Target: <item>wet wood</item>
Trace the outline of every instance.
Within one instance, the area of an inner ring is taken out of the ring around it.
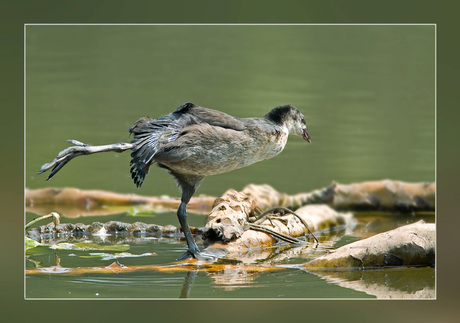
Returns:
[[[201,235],[207,246],[206,251],[220,250],[228,254],[227,259],[236,259],[251,262],[253,257],[247,255],[249,250],[260,249],[267,249],[279,241],[279,233],[294,239],[305,236],[308,242],[313,243],[307,229],[316,232],[324,232],[353,227],[355,220],[351,213],[339,212],[335,210],[364,209],[371,209],[399,211],[433,211],[435,203],[435,183],[409,183],[385,180],[350,184],[333,183],[330,187],[308,193],[289,195],[278,192],[269,185],[248,185],[241,191],[229,190],[219,198],[204,196],[193,197],[190,205],[192,210],[207,210],[212,202],[212,209],[209,213],[203,230],[194,227],[194,232]],[[179,199],[166,197],[146,197],[133,194],[122,194],[93,190],[81,190],[72,188],[62,189],[26,190],[26,203],[28,207],[63,205],[78,205],[87,209],[103,210],[102,206],[133,206],[149,205],[166,210],[175,211],[179,204]],[[327,265],[330,260],[309,264],[309,268],[328,266],[334,268],[367,267],[386,265],[425,265],[426,259],[415,259],[411,262],[397,253],[384,251],[391,247],[381,238],[372,245],[372,251],[384,250],[376,255],[368,248],[354,249],[350,255],[341,256],[342,249],[324,257],[328,259],[341,259]],[[69,237],[74,237],[73,231],[77,230],[79,234],[93,234],[92,229],[76,225],[76,228],[50,225],[35,230],[35,236],[29,235],[33,239],[49,234],[52,239],[53,231],[57,229],[62,237],[66,231],[70,231]],[[159,226],[143,224],[137,229],[129,229],[127,224],[125,230],[118,230],[128,233],[132,231],[142,235],[146,232],[163,232]],[[267,209],[279,206],[287,207],[295,210],[288,214],[274,213],[259,219],[260,213]],[[399,242],[402,247],[406,242],[411,247],[414,241],[407,242],[409,238],[416,239],[411,235],[402,235]],[[172,226],[176,231],[178,237],[182,234],[177,227]],[[272,233],[260,232],[261,229],[273,231]],[[169,227],[164,234],[170,234]],[[145,229],[149,226],[156,230]]]
[[[435,198],[436,184],[431,182],[411,183],[389,180],[381,180],[350,184],[343,184],[333,183],[329,188],[329,192],[324,195],[326,203],[330,205],[335,209],[374,210],[381,210],[407,212],[420,211],[435,211]]]
[[[223,271],[234,271],[243,272],[247,274],[273,271],[286,270],[282,267],[270,266],[242,265],[236,265],[204,262],[193,259],[189,259],[187,260],[166,265],[152,265],[130,266],[125,266],[117,262],[105,267],[85,267],[73,268],[57,266],[37,268],[26,270],[26,275],[43,275],[58,274],[71,275],[94,274],[130,273],[141,271],[152,271],[173,273],[174,272],[184,272],[197,271],[211,273],[219,273]]]
[[[51,223],[30,229],[27,233],[27,237],[41,243],[55,243],[65,241],[72,241],[76,239],[95,239],[103,237],[105,241],[119,241],[122,239],[130,237],[154,237],[181,238],[184,236],[180,228],[173,225],[167,225],[163,226],[155,224],[147,224],[142,222],[128,223],[117,221],[110,221],[105,223],[95,222],[88,224],[76,223],[78,224],[66,223]],[[191,227],[192,233],[198,235],[202,233],[201,229],[195,227]]]
[[[133,194],[124,194],[111,192],[100,190],[83,190],[75,188],[45,188],[32,190],[26,189],[25,194],[26,210],[39,214],[43,214],[50,209],[56,212],[56,207],[65,207],[66,213],[60,215],[83,216],[89,216],[107,214],[113,214],[115,212],[107,209],[101,210],[101,206],[151,206],[154,211],[176,211],[180,203],[180,198],[164,196],[158,197],[150,197]],[[192,198],[188,205],[188,210],[193,213],[208,213],[216,197],[200,195]],[[70,213],[71,208],[77,208],[78,212]],[[122,209],[117,209],[115,213],[120,213]]]
[[[337,210],[372,210],[405,212],[422,211],[429,211],[433,212],[435,209],[435,195],[436,187],[435,183],[429,182],[413,183],[391,180],[381,180],[347,184],[342,184],[334,182],[328,187],[317,190],[307,193],[302,193],[291,195],[280,193],[268,185],[249,185],[244,188],[242,192],[258,201],[256,207],[263,209],[267,209],[272,206],[284,206],[295,210],[297,208],[304,205],[313,204],[326,204]]]
[[[217,199],[209,196],[200,196],[192,198],[189,210],[206,210],[212,202],[212,209],[207,218],[203,237],[212,248],[226,249],[230,253],[246,248],[269,246],[279,241],[273,235],[258,231],[265,228],[293,238],[307,235],[305,224],[293,215],[281,216],[273,214],[264,221],[260,219],[255,223],[251,224],[262,211],[277,206],[292,208],[299,213],[309,229],[316,232],[327,230],[332,230],[338,226],[350,226],[353,222],[352,215],[338,212],[333,209],[350,209],[419,210],[434,210],[435,183],[409,183],[385,180],[384,181],[366,182],[346,185],[334,183],[329,187],[314,192],[289,195],[278,192],[269,185],[248,185],[240,192],[230,189]],[[73,188],[58,189],[49,188],[38,190],[26,190],[26,205],[30,208],[39,206],[62,205],[81,205],[87,210],[92,208],[101,210],[101,206],[112,205],[118,206],[135,205],[149,205],[166,210],[175,211],[179,204],[179,199],[166,197],[146,197],[133,194],[123,194],[94,190],[81,190]],[[296,210],[297,206],[308,204]],[[111,210],[105,206],[104,210]],[[122,212],[118,208],[116,212]]]
[[[343,246],[304,265],[304,268],[310,271],[323,270],[342,270],[389,267],[398,266],[434,266],[435,258],[435,224],[420,221],[415,223],[404,226]]]
[[[265,238],[265,234],[261,234],[248,231],[251,219],[256,219],[260,212],[277,206],[286,207],[295,210],[309,199],[304,196],[311,194],[301,194],[292,196],[278,192],[269,185],[256,185],[252,184],[247,186],[240,192],[231,189],[215,200],[213,208],[207,218],[206,225],[204,229],[205,235],[211,238],[215,237],[224,242],[228,242],[239,238],[246,234],[247,241],[241,243],[251,246],[258,241],[262,245],[268,244],[270,239]],[[317,231],[330,228],[340,221],[344,222],[344,215],[332,210],[328,205],[311,205],[301,211],[309,215],[310,219],[306,223],[311,222],[312,230]],[[283,233],[293,237],[303,235],[306,228],[300,221],[293,216],[289,217],[283,217],[282,220],[272,221],[273,215],[269,221],[271,226],[276,228],[277,232]],[[257,223],[265,226],[268,223]]]
[[[316,233],[334,230],[344,229],[348,226],[353,226],[354,220],[352,213],[340,213],[325,205],[307,205],[294,212],[303,219],[311,230]],[[225,250],[230,254],[226,257],[239,259],[238,254],[245,253],[245,250],[252,248],[269,247],[278,242],[280,240],[269,234],[253,230],[246,230],[239,237],[228,242],[218,241],[206,248],[210,253],[214,249]],[[308,233],[303,223],[295,216],[291,214],[287,214],[281,217],[276,215],[269,217],[258,225],[292,237],[297,237],[308,236]],[[231,223],[231,214],[222,216],[221,220],[218,224],[216,221],[211,222],[216,225],[226,223],[223,230],[229,227]],[[216,230],[216,226],[212,227],[207,225],[204,229],[204,235],[210,235],[209,230]],[[311,236],[307,239],[313,247],[314,241]],[[220,230],[221,226],[217,226],[217,230]]]
[[[275,206],[281,206],[291,208],[298,212],[305,213],[304,219],[312,231],[328,230],[333,229],[339,225],[349,225],[353,222],[351,215],[343,214],[334,210],[361,209],[371,209],[401,211],[434,210],[435,183],[407,183],[396,181],[382,180],[384,181],[366,182],[346,185],[334,183],[329,187],[314,192],[291,195],[280,193],[268,185],[248,185],[240,192],[229,190],[221,197],[216,199],[213,208],[208,216],[204,232],[205,238],[219,241],[209,248],[224,248],[231,252],[244,248],[267,246],[271,245],[277,241],[271,234],[250,230],[252,219],[256,219],[258,214],[262,211]],[[305,226],[292,216],[280,218],[272,217],[261,225],[294,238],[305,234]],[[308,205],[303,208],[296,210],[299,205]]]
[[[398,211],[435,211],[435,183],[411,183],[389,180],[376,181],[347,184],[334,183],[325,188],[306,193],[301,193],[293,195],[284,194],[277,191],[269,185],[248,185],[241,192],[241,200],[251,199],[247,211],[252,214],[255,209],[264,210],[274,206],[284,206],[295,210],[301,206],[309,204],[327,204],[335,209],[358,209]],[[31,208],[43,205],[63,205],[82,206],[87,209],[96,209],[104,205],[150,205],[167,210],[176,210],[180,202],[180,198],[168,197],[149,197],[132,194],[123,194],[98,190],[82,190],[75,188],[45,188],[32,190],[26,188],[25,195],[26,208]],[[191,210],[204,212],[208,212],[214,205],[219,204],[226,194],[237,191],[229,190],[223,197],[217,198],[210,196],[202,195],[192,198],[188,206]]]
[[[376,235],[370,238],[349,244],[320,257],[302,266],[307,270],[320,273],[325,271],[363,269],[402,266],[433,266],[435,254],[434,224],[429,224],[419,221],[419,222]],[[177,227],[169,226],[148,225],[141,222],[130,224],[112,221],[105,224],[96,222],[90,225],[76,224],[57,224],[51,223],[28,232],[29,237],[41,242],[54,244],[59,241],[77,241],[81,239],[86,240],[85,235],[97,240],[103,230],[106,235],[103,238],[105,242],[112,241],[117,242],[130,236],[135,237],[150,236],[176,238],[181,238],[182,234]],[[271,245],[276,242],[273,236],[255,231],[247,230],[240,239],[228,243],[216,242],[204,250],[224,255],[222,259],[230,261],[237,261],[243,264],[252,264],[259,261],[263,266],[271,267],[273,262]],[[318,212],[310,209],[317,206],[307,206],[298,210],[298,214],[302,216],[317,230],[321,230],[322,222],[309,217],[309,212],[313,212],[318,218]],[[309,245],[288,249],[288,255],[293,252],[292,256],[303,254],[314,255],[316,249],[313,243]],[[327,215],[330,211],[322,210],[323,213],[336,228],[342,226],[348,222],[347,216],[335,218],[332,213]],[[201,230],[193,228],[194,234],[201,234]],[[56,269],[56,273],[62,273],[68,270]],[[284,252],[280,251],[278,256],[283,256]],[[142,270],[142,267],[131,270]],[[97,269],[103,272],[107,269]],[[274,223],[279,220],[271,219]],[[153,266],[151,270],[157,270]],[[303,234],[299,230],[298,234]]]

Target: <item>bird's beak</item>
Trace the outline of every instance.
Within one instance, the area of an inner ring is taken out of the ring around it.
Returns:
[[[311,138],[309,133],[307,129],[305,128],[303,131],[303,139],[307,141],[309,143],[311,143]]]

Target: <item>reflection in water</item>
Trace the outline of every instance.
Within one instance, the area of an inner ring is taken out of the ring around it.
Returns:
[[[196,276],[197,276],[198,272],[199,271],[194,271],[192,270],[187,272],[182,289],[180,294],[180,298],[188,298],[189,296],[190,291],[192,287]]]
[[[243,269],[240,270],[236,269],[223,269],[222,271],[210,273],[209,274],[213,281],[216,286],[223,289],[223,290],[230,291],[234,290],[238,288],[250,285],[255,281],[259,274],[253,272],[249,272]]]
[[[404,298],[436,298],[435,285],[435,269],[427,267],[425,268],[394,268],[369,270],[345,271],[332,271],[314,272],[314,274],[326,280],[327,282],[366,293],[382,299],[387,298],[399,299]]]

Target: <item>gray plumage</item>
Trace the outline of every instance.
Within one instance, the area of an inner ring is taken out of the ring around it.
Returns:
[[[283,106],[273,109],[263,118],[236,118],[225,113],[197,106],[192,103],[185,103],[170,114],[157,119],[141,118],[128,130],[134,135],[131,165],[131,174],[136,185],[141,186],[152,162],[157,162],[159,166],[167,169],[172,173],[201,177],[227,172],[263,160],[273,157],[283,150],[290,130],[298,130],[291,125],[293,120],[304,125],[301,134],[306,140],[310,140],[303,115],[294,107],[290,105]]]
[[[131,149],[131,175],[138,188],[142,185],[151,165],[155,163],[164,168],[175,178],[182,191],[181,202],[177,215],[187,241],[188,249],[178,260],[190,257],[206,260],[215,260],[215,255],[208,255],[200,251],[194,240],[187,221],[186,206],[190,199],[206,176],[223,173],[274,157],[284,149],[289,134],[298,135],[310,143],[310,137],[304,117],[298,109],[291,105],[280,106],[271,110],[262,118],[237,118],[222,112],[201,107],[191,103],[184,103],[172,113],[156,119],[144,117],[135,122],[129,130],[133,135],[133,142],[96,146],[91,146],[75,140],[70,140],[73,146],[61,151],[53,161],[42,166],[39,173],[52,169],[48,180],[72,159],[78,156],[109,151],[121,152]]]

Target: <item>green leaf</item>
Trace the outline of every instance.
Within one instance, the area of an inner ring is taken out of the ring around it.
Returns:
[[[122,252],[130,249],[129,245],[124,244],[112,245],[100,245],[96,243],[84,241],[85,242],[69,243],[59,243],[49,247],[52,249],[59,250],[70,250],[85,251],[94,250],[115,251]]]
[[[42,244],[34,240],[27,237],[25,237],[25,249],[28,250],[34,248],[38,246],[42,246],[45,244]]]
[[[102,260],[111,260],[123,258],[133,258],[149,256],[155,256],[158,254],[154,253],[146,253],[140,254],[138,255],[125,252],[120,253],[111,254],[105,253],[89,253],[89,255],[79,256],[81,258],[99,258]]]

